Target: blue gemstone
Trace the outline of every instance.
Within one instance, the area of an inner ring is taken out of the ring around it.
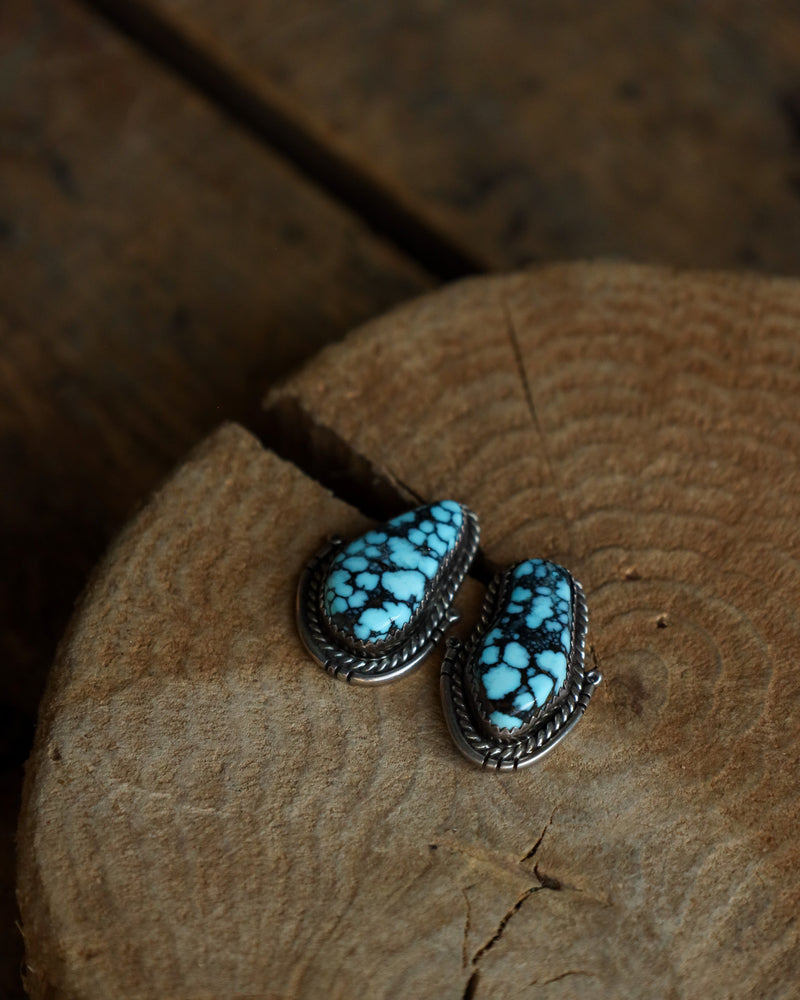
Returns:
[[[499,605],[495,609],[486,635],[477,643],[472,656],[472,668],[475,679],[474,695],[479,713],[497,729],[513,734],[520,733],[529,727],[565,688],[572,651],[574,606],[573,582],[570,573],[558,565],[540,560],[527,560],[516,565],[509,571]]]
[[[420,618],[436,589],[441,571],[457,547],[465,525],[466,509],[454,501],[444,500],[407,512],[353,541],[340,550],[333,559],[322,587],[323,610],[336,630],[352,641],[382,646],[402,637],[401,632]]]

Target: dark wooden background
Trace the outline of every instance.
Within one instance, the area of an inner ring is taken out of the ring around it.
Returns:
[[[270,439],[258,416],[263,388],[356,324],[415,294],[458,276],[549,261],[601,256],[697,267],[800,273],[800,10],[788,0],[610,0],[606,3],[451,0],[261,0],[6,0],[0,7],[0,528],[0,845],[0,996],[20,997],[21,940],[14,926],[14,830],[23,762],[30,746],[37,704],[57,641],[90,569],[113,535],[186,450],[225,418],[238,420]]]

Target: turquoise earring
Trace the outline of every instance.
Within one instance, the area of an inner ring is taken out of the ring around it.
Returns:
[[[480,536],[477,515],[453,500],[442,500],[405,513],[349,543],[334,538],[311,560],[300,580],[297,597],[298,630],[309,652],[326,671],[351,683],[376,684],[394,680],[413,671],[431,651],[451,623],[458,617],[451,604],[474,558]]]
[[[465,644],[450,638],[441,673],[441,692],[446,722],[458,749],[472,762],[486,768],[506,771],[526,767],[543,756],[569,732],[584,712],[601,676],[597,671],[584,672],[584,650],[587,625],[587,608],[582,588],[567,570],[553,563],[535,559],[517,563],[498,575],[489,589],[479,625]]]

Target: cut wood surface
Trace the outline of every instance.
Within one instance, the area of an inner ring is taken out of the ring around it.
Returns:
[[[492,268],[601,254],[703,267],[753,267],[796,274],[800,269],[800,205],[798,186],[800,15],[791,0],[770,0],[748,5],[732,0],[708,4],[654,0],[612,0],[604,4],[465,0],[456,4],[415,0],[401,4],[270,0],[101,0],[104,8],[152,10],[182,37],[346,163]]]
[[[792,998],[800,970],[796,914],[800,676],[797,671],[800,534],[800,286],[794,281],[604,265],[575,265],[458,284],[396,310],[332,347],[267,399],[274,443],[326,477],[360,477],[366,507],[382,488],[398,500],[450,496],[469,504],[482,519],[484,560],[497,564],[533,555],[559,559],[572,569],[588,592],[590,656],[605,678],[577,730],[536,768],[503,776],[474,769],[450,745],[438,700],[438,656],[397,685],[359,691],[329,678],[304,653],[293,622],[294,587],[302,565],[326,534],[354,534],[370,522],[236,426],[223,427],[192,455],[119,538],[93,577],[53,667],[28,771],[20,830],[19,896],[32,998],[276,998],[749,997]],[[476,613],[483,588],[473,579],[460,598],[464,629]]]

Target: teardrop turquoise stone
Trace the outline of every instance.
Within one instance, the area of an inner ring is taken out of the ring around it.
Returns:
[[[338,630],[355,640],[373,644],[386,644],[423,611],[434,592],[439,571],[457,546],[465,522],[465,509],[455,501],[443,500],[405,513],[349,543],[332,560],[323,588],[323,604],[325,613]]]
[[[482,713],[496,728],[513,732],[529,725],[545,705],[558,695],[566,683],[572,647],[574,604],[572,578],[568,571],[553,563],[540,560],[526,560],[510,569],[504,604],[496,612],[488,631],[474,651],[472,661],[477,681],[477,695]]]

